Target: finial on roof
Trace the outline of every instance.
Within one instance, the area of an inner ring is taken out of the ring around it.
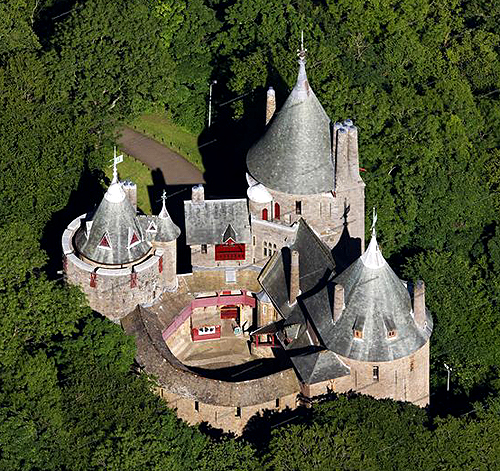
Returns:
[[[372,237],[375,237],[376,235],[376,230],[375,230],[377,219],[377,213],[375,207],[373,207],[373,213],[371,229],[372,233]]]
[[[366,267],[374,269],[382,268],[386,262],[381,253],[376,237],[376,232],[375,227],[377,220],[377,214],[375,208],[373,208],[373,217],[371,229],[372,231],[372,237],[368,247],[364,253],[361,257],[362,262]]]
[[[304,48],[304,38],[303,31],[301,31],[301,47],[297,52],[297,54],[299,58],[299,64],[301,64],[301,65],[306,63],[306,57],[307,49]]]
[[[111,184],[118,183],[118,181],[117,164],[123,162],[123,154],[117,156],[116,146],[114,146],[113,168],[113,178]]]
[[[159,214],[159,217],[162,218],[166,218],[168,217],[168,213],[166,207],[166,200],[167,198],[165,189],[164,189],[161,197],[162,201],[162,208]]]

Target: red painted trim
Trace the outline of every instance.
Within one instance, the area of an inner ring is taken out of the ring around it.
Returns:
[[[219,244],[215,246],[215,261],[232,260],[245,260],[245,244],[236,244],[231,242],[224,244]]]
[[[268,212],[267,208],[264,208],[262,211],[262,220],[266,220],[267,222],[268,218]]]
[[[196,328],[192,328],[191,335],[192,333],[192,340],[195,341],[206,340],[219,339],[221,336],[221,327],[222,326],[219,325],[215,326],[206,326],[209,327],[215,327],[215,331],[213,333],[201,334],[199,333],[200,329]]]
[[[158,263],[158,267],[159,273],[162,273],[163,271],[163,254],[159,259]]]
[[[131,273],[130,280],[130,288],[134,288],[137,287],[137,273],[133,272],[135,273]]]
[[[280,219],[280,207],[279,203],[276,202],[274,206],[274,218],[278,220]]]
[[[91,273],[90,276],[90,287],[95,288],[96,288],[97,273]]]

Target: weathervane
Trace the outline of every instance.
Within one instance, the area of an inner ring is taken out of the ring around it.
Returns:
[[[118,178],[117,165],[122,162],[123,162],[123,154],[121,154],[117,156],[116,146],[114,146],[113,168],[113,177],[112,184],[116,183],[118,182]]]
[[[297,54],[299,58],[299,62],[301,62],[305,63],[306,61],[306,57],[307,49],[304,48],[304,40],[303,29],[301,32],[301,47],[297,52]]]

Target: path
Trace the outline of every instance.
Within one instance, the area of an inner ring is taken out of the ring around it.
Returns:
[[[181,156],[154,140],[128,127],[124,127],[121,131],[121,135],[118,140],[119,147],[127,154],[132,156],[145,164],[153,170],[158,168],[162,171],[165,182],[169,185],[189,184],[204,183],[203,175],[201,171]]]

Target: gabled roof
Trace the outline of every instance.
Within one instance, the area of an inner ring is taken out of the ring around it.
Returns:
[[[224,199],[222,200],[206,200],[194,203],[190,200],[184,202],[185,219],[186,229],[186,243],[190,245],[213,244],[221,244],[225,242],[224,238],[230,224],[231,228],[231,234],[235,243],[250,243],[251,239],[249,216],[246,199]]]
[[[308,384],[312,384],[327,380],[349,375],[350,371],[346,365],[340,361],[336,354],[328,350],[322,350],[309,352],[305,354],[301,354],[291,357],[292,363],[299,374],[302,381]]]
[[[98,208],[92,216],[87,217],[82,228],[76,233],[75,244],[79,252],[87,258],[97,263],[109,265],[119,265],[129,263],[141,258],[149,252],[151,246],[145,239],[143,230],[138,220],[134,209],[123,191],[120,182],[114,179]]]
[[[247,154],[247,167],[251,176],[266,187],[286,193],[300,195],[321,193],[334,190],[334,168],[332,158],[332,149],[330,120],[309,85],[305,68],[305,59],[300,59],[299,64],[299,72],[296,84],[282,108],[272,119],[264,135],[256,142]]]
[[[335,264],[328,248],[304,220],[300,219],[297,226],[297,230],[294,243],[289,247],[284,248],[273,256],[261,273],[258,278],[260,283],[271,299],[274,305],[285,319],[293,318],[298,320],[302,318],[300,302],[289,305],[289,278],[291,258],[291,250],[299,251],[299,263],[300,285],[301,294],[299,300],[315,289],[334,274]]]

